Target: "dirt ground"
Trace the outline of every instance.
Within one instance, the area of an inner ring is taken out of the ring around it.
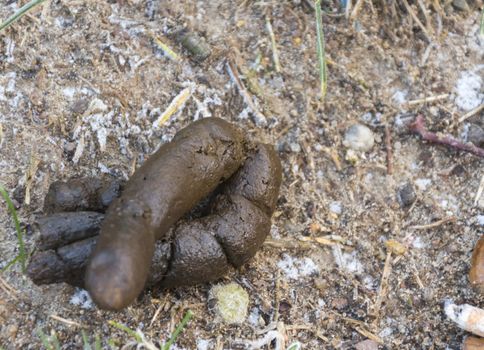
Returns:
[[[484,39],[478,35],[482,3],[470,2],[467,12],[448,2],[409,2],[419,25],[401,2],[363,2],[358,12],[348,20],[339,3],[324,3],[323,17],[329,75],[327,96],[320,101],[314,12],[307,1],[110,1],[48,1],[0,34],[0,180],[15,201],[21,221],[27,227],[42,210],[43,199],[51,181],[85,175],[128,177],[160,143],[169,141],[176,131],[198,118],[216,115],[242,126],[253,138],[275,144],[284,168],[284,179],[270,238],[252,262],[217,283],[237,282],[250,294],[249,318],[239,326],[222,324],[211,309],[208,295],[212,284],[169,290],[150,289],[122,313],[106,312],[94,308],[81,292],[68,285],[35,286],[16,266],[1,275],[5,283],[0,290],[0,343],[6,349],[41,349],[38,330],[56,334],[64,350],[82,348],[81,328],[92,339],[98,333],[107,349],[108,339],[124,345],[132,339],[127,334],[107,324],[110,319],[142,331],[153,342],[166,340],[188,308],[195,314],[173,349],[250,349],[250,342],[271,334],[282,334],[287,345],[298,340],[304,349],[352,349],[363,344],[372,349],[459,349],[466,334],[444,316],[443,306],[446,301],[484,306],[484,299],[472,290],[467,278],[473,246],[484,230],[484,197],[476,198],[484,167],[482,158],[427,143],[408,132],[406,124],[422,112],[430,129],[475,140],[484,126],[483,110],[462,121],[461,117],[484,102]],[[2,200],[0,215],[0,267],[17,255],[15,226]],[[213,53],[206,61],[196,63],[176,39],[175,32],[184,27],[206,39]],[[374,132],[375,144],[368,152],[348,152],[343,143],[346,128],[355,123],[365,124]],[[176,96],[188,86],[193,93],[183,108],[160,127],[152,125]],[[235,66],[259,113],[248,106],[227,71],[227,59]],[[415,202],[404,207],[397,197],[403,185],[414,190]],[[272,25],[282,70],[276,72],[267,21]],[[178,62],[165,56],[152,37],[158,37],[180,55]],[[392,136],[393,173],[388,175],[385,125]],[[5,18],[21,6],[20,1],[2,1],[0,17]],[[392,254],[385,243],[392,239],[407,248],[403,255]],[[36,236],[27,228],[26,244],[29,251],[33,250]],[[269,341],[262,349],[276,349],[277,343]],[[438,97],[432,102],[421,100],[428,97]]]

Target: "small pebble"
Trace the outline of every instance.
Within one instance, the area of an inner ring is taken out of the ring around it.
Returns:
[[[453,0],[452,3],[453,7],[458,10],[460,11],[464,11],[464,12],[469,10],[469,6],[465,0]]]
[[[416,194],[413,187],[411,183],[406,183],[406,184],[399,188],[397,194],[397,199],[401,207],[407,207],[411,205],[415,202],[416,198]]]
[[[246,319],[248,311],[249,299],[249,295],[241,286],[236,283],[231,283],[224,285],[217,285],[212,288],[210,292],[211,298],[216,300],[215,307],[216,314],[221,317],[224,323],[231,324],[240,324]]]
[[[342,297],[338,297],[334,299],[333,299],[331,303],[331,307],[338,310],[341,310],[348,306],[348,301],[346,298]]]
[[[191,57],[197,62],[199,63],[203,61],[208,58],[211,54],[211,49],[206,40],[197,34],[192,32],[183,31],[178,35],[178,39],[181,43],[184,48],[189,52]]]
[[[355,349],[358,350],[378,350],[378,343],[370,339],[368,339],[355,344]]]
[[[367,127],[363,125],[359,124],[355,124],[346,129],[343,145],[353,150],[365,152],[370,150],[374,146],[375,138],[373,132]]]
[[[475,124],[470,124],[469,127],[467,138],[467,142],[472,142],[475,146],[480,147],[484,147],[484,131],[479,125]]]

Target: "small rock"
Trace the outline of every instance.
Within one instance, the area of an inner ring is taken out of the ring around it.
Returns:
[[[407,183],[400,188],[399,189],[397,193],[397,199],[401,207],[407,207],[411,205],[415,202],[416,198],[416,194],[413,187],[411,183]]]
[[[367,127],[363,125],[359,124],[355,124],[346,129],[343,145],[353,150],[365,152],[370,150],[374,146],[375,138],[373,132]]]
[[[474,124],[470,124],[469,127],[467,138],[467,142],[471,142],[472,143],[476,146],[481,148],[484,147],[484,130],[478,125]]]
[[[452,3],[453,7],[458,10],[461,11],[469,11],[469,7],[466,1],[464,0],[453,0]]]
[[[334,299],[333,299],[331,303],[331,307],[338,310],[341,310],[348,306],[348,301],[346,298],[342,297],[338,297]]]
[[[69,108],[72,113],[79,115],[83,114],[86,111],[89,106],[90,101],[86,98],[81,98],[72,103]]]
[[[355,349],[358,350],[378,350],[378,343],[370,339],[368,339],[355,344]]]
[[[229,324],[240,323],[244,322],[248,312],[249,298],[248,294],[241,286],[236,283],[231,283],[224,285],[217,285],[212,288],[210,292],[211,298],[216,300],[215,306],[215,310],[218,316],[220,316],[225,323]]]

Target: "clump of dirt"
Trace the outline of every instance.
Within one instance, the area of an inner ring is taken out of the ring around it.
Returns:
[[[218,282],[238,282],[250,296],[249,316],[244,323],[232,326],[218,322],[209,301],[210,285],[164,290],[150,289],[131,307],[119,313],[98,311],[83,292],[66,285],[35,286],[16,266],[0,276],[0,342],[6,349],[40,347],[40,339],[31,333],[54,331],[64,348],[82,347],[81,326],[92,339],[98,333],[105,346],[109,340],[125,345],[131,337],[108,324],[109,319],[142,331],[151,340],[167,339],[187,308],[195,315],[177,342],[177,349],[236,349],[266,337],[267,344],[298,341],[307,349],[352,348],[370,338],[366,345],[403,349],[459,348],[465,334],[447,319],[442,311],[445,300],[482,306],[484,300],[471,289],[467,276],[473,246],[483,231],[484,198],[476,196],[482,176],[483,161],[475,156],[425,143],[406,128],[418,112],[425,116],[429,129],[451,134],[466,141],[484,127],[483,111],[465,116],[483,103],[482,61],[484,42],[479,33],[480,10],[471,1],[466,12],[455,12],[461,5],[423,10],[419,1],[385,6],[367,1],[349,20],[339,3],[325,4],[324,26],[329,73],[328,92],[324,102],[319,97],[314,13],[308,1],[236,3],[218,0],[204,2],[131,0],[103,2],[84,0],[47,2],[0,35],[0,181],[10,192],[27,233],[26,242],[29,251],[34,250],[34,238],[27,226],[41,210],[48,186],[53,180],[103,175],[126,179],[161,143],[169,141],[178,129],[201,117],[218,116],[241,126],[256,140],[275,144],[283,163],[284,179],[269,241],[251,263]],[[6,210],[0,210],[0,263],[2,267],[18,253],[14,226]],[[212,54],[202,62],[191,59],[175,35],[183,27],[205,39]],[[366,125],[374,135],[374,146],[364,153],[344,147],[344,132],[353,124]],[[159,127],[157,123],[174,98],[187,88],[191,95],[183,108]],[[266,27],[269,20],[275,36],[282,70],[274,70],[272,43]],[[388,175],[385,125],[392,138],[393,172]],[[21,5],[11,1],[0,9],[0,18],[6,18]],[[164,54],[157,39],[178,53],[178,62]],[[245,93],[235,86],[238,79],[245,87]],[[405,249],[389,249],[400,243]]]

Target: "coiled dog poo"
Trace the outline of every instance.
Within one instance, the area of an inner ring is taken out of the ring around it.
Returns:
[[[214,190],[223,180],[231,176],[240,166],[244,160],[243,139],[240,131],[224,120],[215,118],[210,118],[197,121],[180,131],[170,143],[165,144],[138,169],[127,183],[121,196],[112,202],[106,213],[95,249],[86,268],[86,286],[96,304],[105,309],[121,309],[133,301],[142,290],[146,282],[154,250],[155,241],[164,237],[170,227],[204,197]]]
[[[281,168],[279,159],[271,146],[260,144],[249,148],[240,131],[221,119],[209,118],[193,124],[179,132],[171,143],[161,147],[129,180],[119,198],[114,200],[103,218],[99,237],[95,231],[99,226],[99,216],[80,211],[72,213],[71,227],[64,218],[58,232],[50,234],[52,243],[33,256],[28,269],[29,276],[38,284],[64,281],[80,286],[86,269],[87,256],[91,256],[87,266],[85,283],[94,300],[101,308],[118,310],[129,304],[146,285],[157,283],[167,287],[201,283],[220,278],[231,266],[239,267],[252,257],[261,246],[270,229],[270,220],[277,198],[281,181]],[[178,222],[169,236],[167,232],[170,226],[216,188],[210,204],[209,215],[194,220],[184,219]],[[46,222],[59,220],[64,214],[51,214],[39,222],[39,232],[52,232],[42,227]],[[74,219],[75,215],[94,218],[91,225],[79,219]],[[98,240],[94,251],[92,241]],[[43,241],[50,241],[44,234]],[[85,226],[90,228],[87,236]]]

